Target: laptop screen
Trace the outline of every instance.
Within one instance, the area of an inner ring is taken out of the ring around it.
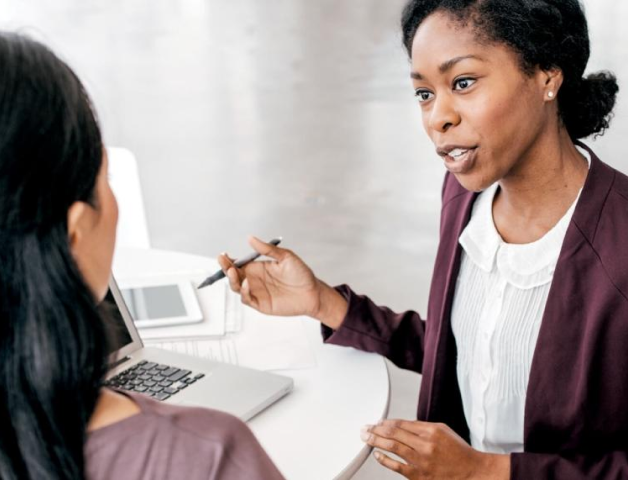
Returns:
[[[114,353],[133,342],[133,340],[114,298],[110,288],[105,298],[100,305],[100,308],[106,321],[109,335],[109,354]]]

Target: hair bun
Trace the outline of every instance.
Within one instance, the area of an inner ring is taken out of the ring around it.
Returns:
[[[602,134],[609,126],[619,87],[615,75],[607,70],[591,74],[584,78],[572,88],[567,88],[567,95],[562,95],[560,106],[564,123],[572,138],[577,139],[584,138],[594,134]]]

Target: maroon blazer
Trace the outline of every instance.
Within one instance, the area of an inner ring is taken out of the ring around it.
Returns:
[[[628,177],[600,161],[586,146],[581,145],[592,153],[590,170],[564,240],[546,305],[532,363],[526,400],[524,427],[524,453],[512,453],[511,479],[611,479],[628,478]],[[443,186],[440,239],[430,292],[427,322],[414,312],[395,313],[384,307],[377,306],[367,297],[357,295],[347,286],[336,287],[349,301],[349,311],[342,325],[336,332],[324,327],[323,332],[326,341],[384,355],[401,368],[413,370],[423,375],[417,415],[418,420],[445,423],[468,441],[469,431],[465,418],[456,373],[457,350],[450,319],[456,281],[460,266],[461,250],[458,239],[468,222],[477,194],[466,190],[448,173]]]

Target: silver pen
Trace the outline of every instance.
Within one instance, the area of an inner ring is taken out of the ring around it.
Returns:
[[[200,289],[210,285],[223,278],[227,275],[221,270],[219,270],[214,274],[205,279],[197,288]],[[254,252],[234,262],[234,267],[240,268],[251,262],[255,260],[261,256],[261,254],[257,252]],[[280,244],[282,240],[282,237],[278,237],[266,243],[276,246]]]

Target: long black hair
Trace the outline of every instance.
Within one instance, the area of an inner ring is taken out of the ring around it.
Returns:
[[[401,21],[403,42],[410,57],[413,39],[421,23],[431,14],[438,11],[448,13],[456,20],[464,24],[471,23],[475,28],[479,40],[504,44],[511,48],[519,56],[522,70],[530,75],[536,67],[546,70],[557,68],[563,71],[564,81],[558,95],[558,101],[560,117],[571,138],[575,140],[595,134],[602,134],[609,125],[619,88],[615,76],[609,72],[600,72],[583,77],[590,55],[590,47],[587,22],[579,0],[410,0],[404,8]]]
[[[102,141],[96,118],[85,90],[71,69],[40,43],[16,34],[0,33],[0,476],[3,480],[24,479],[78,479],[84,476],[83,451],[87,425],[95,407],[107,357],[106,334],[94,297],[84,281],[70,251],[67,220],[68,208],[76,201],[88,202],[96,208],[95,185],[102,161]]]

